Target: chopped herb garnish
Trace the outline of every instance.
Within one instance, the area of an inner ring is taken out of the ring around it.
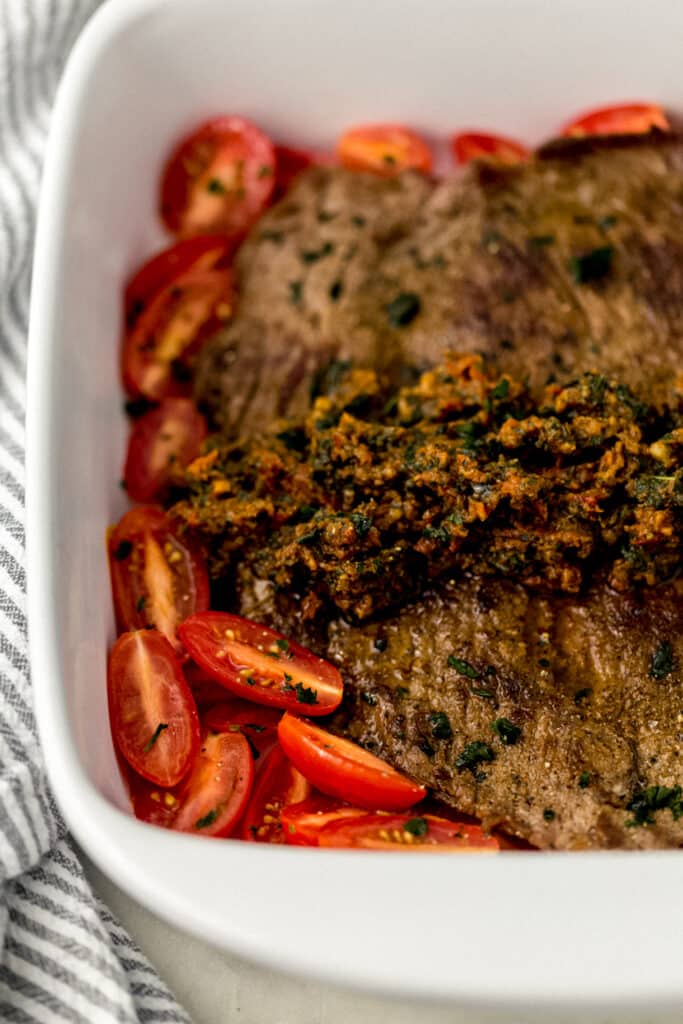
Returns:
[[[258,177],[261,179],[272,176],[273,172],[273,169],[271,165],[262,165],[259,169],[258,173]]]
[[[576,691],[574,698],[574,702],[577,706],[581,704],[584,700],[590,697],[593,691],[591,687],[587,687]]]
[[[254,679],[251,675],[247,675],[245,681],[249,686],[255,686],[256,684],[255,680]]]
[[[662,641],[653,653],[650,664],[649,674],[652,679],[661,680],[667,677],[674,670],[674,653],[672,644],[667,641]]]
[[[337,301],[341,296],[343,289],[343,283],[339,280],[335,280],[330,286],[329,291],[329,295],[332,301]]]
[[[435,753],[433,746],[427,740],[423,739],[417,742],[418,749],[425,754],[429,758],[433,757]]]
[[[476,741],[467,745],[455,760],[455,767],[459,770],[463,770],[468,769],[473,772],[479,764],[493,761],[496,755],[489,745],[480,741]]]
[[[373,645],[375,649],[379,652],[384,652],[388,646],[388,642],[386,638],[381,636],[375,638]]]
[[[509,381],[503,377],[490,392],[490,398],[494,400],[501,400],[506,398],[509,393]]]
[[[496,733],[503,743],[508,746],[515,745],[519,740],[521,736],[521,728],[515,725],[506,718],[498,718],[492,724],[492,730]]]
[[[427,820],[422,817],[417,817],[409,819],[404,825],[403,830],[416,837],[423,837],[428,833],[429,827]]]
[[[358,215],[352,215],[351,220],[352,224],[357,227],[364,227],[366,224],[366,220],[364,216]]]
[[[277,647],[282,651],[286,653],[290,653],[290,646],[289,641],[285,638],[277,638],[275,642]]]
[[[360,512],[354,512],[349,516],[359,538],[365,537],[372,527],[373,523],[372,519],[368,516]]]
[[[556,817],[556,812],[550,808],[546,808],[543,812],[543,817],[546,822],[552,822]]]
[[[136,604],[136,612],[140,613],[145,607],[146,603],[146,598],[142,595],[137,598]]]
[[[376,706],[378,702],[377,697],[375,694],[369,691],[361,691],[360,697],[367,705],[372,706]]]
[[[212,178],[208,183],[207,187],[207,191],[213,194],[224,195],[226,192],[226,187],[220,180],[216,178]]]
[[[591,400],[597,404],[603,401],[608,382],[607,379],[604,375],[595,374],[590,376],[589,385]]]
[[[154,404],[148,399],[144,397],[127,400],[124,405],[124,410],[127,415],[134,419],[139,418],[151,409]]]
[[[388,319],[391,326],[395,328],[403,327],[409,325],[416,317],[419,313],[421,308],[421,301],[417,294],[408,292],[401,293],[387,305],[386,310]]]
[[[477,669],[464,659],[459,658],[454,655],[449,655],[447,659],[448,666],[455,669],[459,674],[475,680],[480,678],[481,674]]]
[[[300,281],[289,282],[289,300],[291,304],[297,306],[301,304],[303,295],[303,283]]]
[[[208,827],[214,823],[218,816],[218,809],[214,808],[205,815],[197,820],[194,825],[195,829],[203,829]]]
[[[264,230],[259,236],[260,240],[270,241],[279,244],[284,240],[284,232],[277,230]]]
[[[603,246],[581,255],[571,257],[569,264],[570,271],[576,283],[587,283],[603,279],[610,271],[612,266],[613,248],[609,246]]]
[[[396,689],[398,696],[402,698],[409,696],[410,692],[408,688],[404,686],[398,686]]]
[[[448,715],[443,712],[434,712],[429,715],[429,719],[432,736],[437,739],[448,740],[452,739],[453,735],[452,729]]]
[[[334,243],[327,241],[318,250],[306,250],[301,252],[301,259],[303,263],[308,264],[314,263],[328,255],[334,251]]]
[[[494,692],[488,689],[484,688],[472,687],[470,691],[472,695],[479,697],[483,699],[492,700],[494,699]]]
[[[579,787],[583,789],[587,788],[590,784],[591,779],[589,771],[583,771],[579,777],[578,783]]]
[[[155,731],[143,749],[144,752],[147,753],[152,749],[159,737],[164,730],[168,729],[168,723],[159,723]]]
[[[316,689],[306,687],[302,682],[298,682],[295,687],[297,702],[309,705],[316,705],[318,702]]]
[[[131,542],[127,540],[123,540],[119,544],[114,552],[114,558],[118,561],[126,560],[131,554],[133,550],[133,546]]]
[[[284,676],[283,676],[285,684],[286,683],[291,683],[293,679],[291,675],[286,672],[284,672]]]
[[[633,818],[626,821],[626,827],[632,827],[643,826],[653,824],[655,820],[653,816],[656,812],[665,809],[669,809],[675,822],[683,815],[683,804],[682,800],[683,792],[680,786],[670,787],[654,785],[635,793],[626,808],[633,812]]]

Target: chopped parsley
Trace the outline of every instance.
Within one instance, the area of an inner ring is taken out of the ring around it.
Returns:
[[[474,773],[477,766],[483,763],[492,762],[495,758],[495,753],[488,744],[480,741],[476,741],[466,745],[455,761],[455,767],[461,771],[467,769]]]
[[[273,172],[273,166],[265,164],[259,168],[258,174],[258,178],[262,179],[268,177],[272,176]]]
[[[370,517],[363,513],[355,511],[351,513],[350,518],[353,525],[359,538],[364,537],[370,530],[372,528],[373,522]]]
[[[203,829],[208,827],[214,823],[218,816],[218,808],[214,808],[205,815],[197,820],[194,825],[195,829]]]
[[[585,700],[591,696],[593,691],[591,687],[586,687],[575,692],[574,698],[574,703],[578,706]]]
[[[428,833],[429,827],[427,820],[423,817],[416,817],[408,820],[403,827],[404,831],[416,837],[423,837]]]
[[[555,820],[556,816],[556,812],[550,808],[546,808],[543,812],[543,817],[546,822],[551,822]]]
[[[674,670],[674,653],[672,644],[667,641],[662,641],[653,653],[651,658],[649,674],[652,679],[661,680],[667,677]]]
[[[212,178],[208,183],[207,187],[207,191],[213,194],[222,195],[226,194],[226,188],[224,184],[217,178]]]
[[[495,720],[492,724],[491,728],[498,736],[504,745],[511,746],[516,744],[519,740],[521,736],[521,728],[515,725],[506,718],[502,717]]]
[[[343,285],[340,280],[336,280],[329,286],[329,296],[331,300],[336,302],[341,296],[343,289]]]
[[[376,706],[378,702],[377,697],[375,694],[369,691],[361,691],[360,698],[369,706]]]
[[[131,542],[127,540],[123,540],[119,544],[114,552],[114,558],[118,561],[122,561],[128,558],[131,554],[133,550],[133,546]]]
[[[289,641],[285,638],[281,637],[276,639],[276,645],[279,649],[285,653],[290,654],[290,646]]]
[[[608,381],[604,375],[595,374],[590,375],[589,388],[591,399],[594,403],[598,404],[603,400]]]
[[[249,676],[246,676],[245,682],[250,686],[255,686],[256,682],[252,676],[248,675]]]
[[[308,264],[314,263],[328,255],[334,251],[334,243],[327,241],[319,249],[313,250],[303,250],[300,257],[303,263]]]
[[[303,294],[303,283],[297,280],[289,282],[289,300],[291,304],[297,306],[301,305]]]
[[[494,692],[488,689],[484,688],[472,687],[470,691],[472,695],[479,697],[483,699],[492,700],[494,699]]]
[[[307,687],[299,681],[294,688],[296,692],[296,699],[298,703],[310,705],[315,705],[318,703],[317,692],[314,688]]]
[[[633,812],[633,818],[626,821],[626,827],[636,827],[654,824],[655,820],[653,815],[660,810],[669,809],[675,822],[683,815],[683,792],[680,786],[670,787],[654,785],[636,792],[626,808]]]
[[[148,753],[152,749],[162,732],[169,727],[167,723],[160,722],[153,734],[143,749],[144,753]]]
[[[450,721],[446,713],[442,712],[434,712],[429,715],[429,720],[432,736],[437,739],[448,740],[452,739],[453,733]]]
[[[459,674],[475,680],[480,679],[481,673],[467,661],[454,655],[449,655],[447,659],[448,666],[455,669]]]
[[[608,275],[612,266],[613,246],[602,246],[581,255],[571,257],[569,264],[570,271],[575,281],[582,284],[601,280]]]
[[[389,303],[386,308],[387,315],[390,325],[395,328],[403,327],[408,325],[416,318],[420,311],[421,307],[421,302],[419,297],[416,293],[408,292],[400,293],[400,294]]]
[[[506,398],[509,393],[509,382],[506,378],[502,378],[490,392],[490,398],[496,400],[501,400]]]
[[[374,639],[373,645],[376,651],[380,652],[384,652],[388,646],[388,642],[386,638],[382,636],[379,636]]]
[[[590,784],[591,779],[589,771],[584,771],[580,774],[578,782],[579,788],[583,789],[587,788]]]
[[[137,598],[136,604],[136,612],[141,613],[145,607],[146,603],[146,598],[142,595]]]

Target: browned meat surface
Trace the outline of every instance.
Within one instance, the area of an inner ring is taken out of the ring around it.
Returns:
[[[541,597],[511,583],[471,579],[451,584],[393,617],[360,627],[333,621],[327,639],[310,635],[307,640],[340,666],[348,696],[334,725],[435,791],[444,801],[544,848],[566,849],[667,847],[683,844],[683,811],[674,791],[683,781],[683,602],[674,589],[650,590],[630,599],[597,584],[586,599]],[[270,584],[249,582],[242,589],[242,613],[291,629],[291,618],[277,610]],[[651,809],[658,800],[667,806]]]
[[[301,412],[317,368],[335,355],[380,367],[434,364],[446,349],[494,355],[502,369],[519,377],[528,374],[535,389],[553,375],[563,381],[585,369],[609,373],[655,402],[671,401],[683,358],[683,144],[676,138],[601,147],[575,143],[558,146],[528,165],[499,171],[471,168],[464,176],[433,185],[411,174],[389,181],[336,169],[319,169],[306,173],[290,195],[264,217],[240,255],[238,270],[242,304],[235,324],[205,350],[198,378],[199,397],[228,431],[250,430],[284,411]]]

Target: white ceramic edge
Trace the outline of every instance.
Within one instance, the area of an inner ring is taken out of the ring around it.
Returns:
[[[76,754],[65,705],[53,608],[54,563],[51,548],[52,502],[44,482],[50,479],[52,395],[51,387],[52,327],[58,310],[58,257],[65,220],[64,193],[70,170],[72,140],[88,78],[100,55],[125,25],[173,0],[110,0],[92,19],[74,49],[60,88],[53,118],[42,193],[34,266],[28,368],[27,467],[28,604],[31,660],[37,719],[49,778],[67,824],[94,861],[144,905],[171,922],[249,958],[290,972],[392,994],[453,1001],[463,1005],[544,1013],[564,1007],[600,1010],[619,1008],[627,1012],[680,1007],[683,1003],[683,973],[674,962],[663,974],[647,962],[648,934],[680,946],[680,855],[672,853],[637,854],[517,854],[505,858],[506,868],[490,878],[489,907],[461,907],[474,947],[490,943],[491,965],[504,953],[495,943],[496,901],[505,891],[507,912],[518,922],[518,947],[509,954],[521,964],[518,976],[502,984],[474,958],[465,977],[455,968],[453,980],[417,976],[396,943],[394,965],[376,962],[367,921],[360,920],[356,946],[334,945],[334,928],[329,949],[316,948],[320,914],[334,913],[340,887],[328,884],[331,876],[368,891],[382,878],[376,916],[402,930],[391,903],[384,898],[387,877],[396,879],[395,899],[405,898],[403,858],[260,848],[229,842],[232,871],[244,863],[261,872],[264,907],[275,906],[298,927],[294,942],[280,924],[268,928],[268,915],[235,899],[233,913],[222,916],[196,904],[182,885],[174,888],[172,861],[185,860],[193,868],[220,877],[220,845],[147,827],[115,809],[93,788]],[[578,988],[576,978],[545,977],[544,964],[549,941],[562,942],[562,922],[576,910],[577,893],[589,877],[607,920],[590,920],[590,929],[602,925],[600,951],[608,942],[643,954],[642,971],[596,971]],[[438,932],[438,908],[425,914],[417,893],[409,893],[409,910],[403,921],[409,929],[433,924]],[[634,936],[638,907],[633,907],[639,880],[648,885],[647,916]],[[444,857],[430,863],[430,888],[448,882]],[[463,875],[481,881],[465,862],[458,866]],[[353,908],[353,899],[344,897],[339,915]],[[312,905],[302,908],[297,893],[307,893]],[[380,943],[391,940],[385,929],[378,928]],[[531,891],[536,892],[536,904],[528,904]],[[429,944],[433,933],[424,932],[424,943]]]

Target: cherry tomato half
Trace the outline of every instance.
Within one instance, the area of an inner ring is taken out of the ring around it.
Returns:
[[[391,177],[407,169],[413,169],[430,174],[432,167],[432,154],[425,141],[409,128],[399,124],[377,124],[356,127],[349,130],[340,137],[337,144],[337,154],[340,162],[346,169],[372,172],[382,176]]]
[[[367,809],[358,808],[324,796],[313,796],[304,801],[284,807],[280,815],[285,842],[291,845],[317,846],[320,830],[332,822],[367,816]]]
[[[629,104],[616,105],[595,109],[572,120],[563,127],[561,132],[562,136],[580,137],[594,135],[627,134],[640,134],[649,132],[653,127],[666,131],[670,130],[670,123],[662,107],[655,104],[633,103]]]
[[[248,741],[255,760],[266,754],[277,742],[277,725],[283,713],[277,709],[251,703],[235,698],[214,705],[204,713],[203,722],[209,730],[221,732],[241,732]],[[223,689],[223,698],[227,692]]]
[[[456,162],[460,164],[465,164],[473,160],[477,160],[511,165],[526,161],[529,157],[529,150],[520,143],[514,140],[500,136],[490,134],[469,132],[454,135],[451,140],[451,146]]]
[[[156,631],[141,630],[123,634],[115,643],[110,655],[108,670],[108,695],[111,729],[117,747],[130,766],[143,777],[156,784],[165,787],[175,785],[186,773],[196,753],[199,743],[199,721],[195,704],[177,658],[167,639]]]
[[[181,639],[192,659],[211,677],[239,696],[247,700],[282,708],[305,708],[307,713],[314,716],[328,714],[340,704],[343,694],[343,683],[337,669],[305,648],[269,628],[240,617],[220,612],[202,612],[187,619],[178,630]]]
[[[213,837],[228,836],[238,823],[245,809],[252,788],[254,771],[252,755],[246,739],[239,733],[215,733],[207,732],[202,739],[200,749],[191,773],[178,793],[178,808],[172,824],[173,829]]]
[[[124,306],[126,327],[130,328],[145,310],[150,302],[161,290],[179,277],[191,271],[207,271],[224,264],[235,247],[226,236],[213,234],[195,236],[178,242],[156,254],[139,268],[126,284],[124,295]]]
[[[181,236],[216,230],[237,239],[246,233],[268,203],[274,186],[275,156],[272,144],[263,132],[246,119],[234,116],[224,116],[205,122],[177,145],[166,164],[161,185],[161,217],[170,231]]]
[[[226,690],[212,679],[201,669],[191,661],[188,660],[183,666],[184,673],[198,707],[202,709],[208,709],[217,704],[225,702],[226,696]],[[224,731],[217,727],[214,731]]]
[[[305,800],[312,793],[310,784],[285,756],[280,746],[276,745],[264,757],[250,802],[244,816],[241,837],[249,841],[281,844],[285,842],[280,815],[284,806]]]
[[[318,832],[318,843],[320,847],[372,849],[386,851],[437,852],[497,852],[500,847],[497,839],[484,833],[480,826],[467,823],[458,823],[434,816],[389,815],[380,813],[330,822]]]
[[[111,532],[108,540],[109,562],[115,613],[119,631],[155,627],[179,650],[176,632],[178,625],[187,615],[209,607],[209,585],[206,567],[198,553],[180,541],[173,531],[169,520],[163,510],[154,506],[141,506],[128,511]]]
[[[334,735],[309,721],[287,713],[278,724],[278,735],[281,746],[294,765],[321,792],[364,808],[388,810],[404,810],[425,797],[426,789],[399,773],[388,764],[351,741]]]
[[[156,401],[168,396],[187,395],[191,390],[192,366],[203,341],[233,316],[234,298],[231,272],[225,269],[189,273],[179,276],[159,291],[125,337],[122,350],[122,377],[126,393]]]
[[[159,405],[137,419],[132,426],[123,475],[127,494],[133,501],[146,502],[163,499],[176,471],[184,467],[198,455],[202,442],[207,434],[206,420],[197,409],[193,400],[184,398],[166,398]]]

